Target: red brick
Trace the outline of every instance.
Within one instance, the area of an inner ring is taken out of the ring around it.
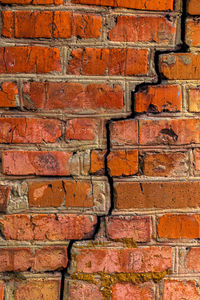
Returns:
[[[200,149],[195,149],[194,152],[195,168],[196,171],[200,171]]]
[[[0,223],[2,227],[2,232],[6,240],[16,240],[23,241],[44,240],[54,241],[59,240],[61,241],[73,239],[74,240],[80,240],[86,238],[92,237],[97,220],[96,216],[84,215],[76,215],[70,214],[66,215],[56,214],[58,215],[50,214],[47,215],[43,214],[38,215],[10,215],[4,216],[0,218]]]
[[[70,175],[70,159],[72,156],[72,152],[50,151],[5,151],[2,153],[3,173],[9,175],[36,175],[61,176]]]
[[[10,188],[11,187],[7,186],[0,185],[0,212],[5,212],[7,211],[7,207],[10,195]]]
[[[50,247],[43,247],[39,249],[19,248],[14,248],[0,249],[0,263],[1,261],[0,270],[1,272],[5,272],[12,271],[17,272],[22,271],[27,271],[29,270],[38,272],[45,271],[53,271],[58,269],[65,268],[67,265],[68,260],[67,255],[67,247],[61,247],[54,246]]]
[[[91,151],[91,155],[90,159],[91,159],[90,173],[98,175],[104,175],[105,171],[105,156],[107,151],[105,150],[93,150]]]
[[[61,135],[61,125],[60,121],[55,120],[51,119],[43,119],[21,118],[0,118],[0,143],[40,143],[44,142],[47,143],[51,143],[55,142]]]
[[[35,260],[33,268],[33,270],[42,272],[47,271],[53,271],[59,269],[61,269],[66,267],[68,262],[67,251],[67,247],[59,247],[55,246],[57,247],[48,247],[40,249],[36,249],[35,252]]]
[[[92,110],[100,112],[108,111],[113,110],[119,110],[123,108],[123,90],[121,86],[117,85],[112,86],[105,84],[92,84],[84,85],[80,83],[60,82],[29,82],[24,85],[23,92],[23,99],[24,105],[27,109],[31,108],[32,109],[43,109],[48,110],[59,109],[66,110],[74,112],[76,111],[81,112],[80,111]]]
[[[199,0],[188,0],[187,3],[187,10],[189,14],[194,15],[200,15],[200,5]]]
[[[166,78],[170,79],[191,80],[195,80],[200,79],[200,53],[198,52],[195,52],[191,53],[180,53],[164,54],[160,56],[160,71]]]
[[[119,239],[125,239],[130,238],[135,242],[149,242],[150,240],[151,221],[149,217],[145,217],[125,216],[116,216],[112,217],[107,217],[106,220],[106,233],[109,238],[114,240]]]
[[[199,192],[200,184],[198,181],[183,182],[179,181],[173,182],[114,182],[115,196],[115,207],[118,209],[136,209],[161,208],[165,209],[174,208],[199,208],[200,206]]]
[[[200,248],[198,247],[191,247],[188,252],[185,258],[185,266],[188,273],[188,271],[190,272],[199,273],[200,271],[200,265],[199,261],[200,253]]]
[[[200,216],[198,215],[183,215],[167,214],[163,216],[158,218],[158,223],[157,227],[158,235],[159,238],[177,239],[181,239],[183,238],[188,239],[192,239],[199,238],[200,236]]]
[[[81,118],[79,119],[74,119],[67,121],[66,125],[66,129],[65,136],[66,141],[69,140],[84,140],[93,141],[97,134],[97,121],[96,123],[94,119],[85,118]]]
[[[138,143],[138,121],[136,120],[122,120],[124,121],[120,121],[112,122],[110,127],[111,141],[112,146],[123,145],[137,145]]]
[[[129,248],[125,249],[101,248],[96,249],[92,248],[84,249],[77,249],[79,254],[73,254],[73,259],[76,260],[76,272],[91,273],[105,272],[106,273],[127,273],[132,272],[132,273],[155,272],[161,272],[172,267],[172,248],[168,247],[148,247],[144,248]]]
[[[20,73],[48,73],[54,71],[61,71],[60,56],[60,52],[58,48],[43,47],[37,46],[28,47],[24,46],[14,47],[10,47],[0,48],[0,74],[5,73],[9,74]]]
[[[73,3],[82,4],[86,4],[101,5],[117,7],[122,7],[135,9],[146,10],[173,10],[173,0],[163,0],[162,2],[154,1],[150,1],[146,2],[145,0],[72,0]]]
[[[118,16],[115,27],[109,31],[109,38],[111,41],[128,42],[146,42],[166,44],[173,44],[176,32],[176,25],[174,21],[170,21],[163,17],[152,16],[150,17],[146,16],[142,16],[136,15],[138,16]]]
[[[180,281],[176,280],[165,280],[164,285],[164,287],[163,300],[170,300],[168,299],[178,300],[182,299],[187,300],[200,300],[200,294],[197,287],[196,288],[196,284],[194,280],[184,280]]]
[[[66,194],[65,204],[67,208],[70,207],[92,207],[94,204],[94,200],[93,189],[92,185],[90,181],[73,181],[66,180],[64,183]]]
[[[200,123],[200,119],[193,119],[173,119],[167,120],[163,119],[151,120],[140,120],[139,123],[140,132],[139,133],[140,145],[155,145],[170,144],[174,145],[191,144],[196,144],[200,143],[200,126],[199,128]]]
[[[58,277],[58,279],[40,278],[42,279],[29,279],[27,277],[25,281],[15,281],[15,300],[20,300],[24,299],[29,300],[59,300],[60,298],[60,285],[61,281]]]
[[[107,49],[87,48],[83,49],[77,48],[79,49],[72,50],[71,54],[72,58],[69,62],[67,73],[77,75],[106,75],[106,71],[108,70],[108,75],[134,76],[147,74],[147,59],[148,51],[144,49],[121,49],[115,48]]]
[[[143,300],[147,299],[150,300],[154,300],[155,298],[153,287],[153,284],[151,283],[147,283],[138,285],[134,285],[129,283],[118,283],[112,286],[112,299],[115,300],[130,300],[128,299],[135,300]]]
[[[1,84],[0,95],[0,107],[14,107],[18,106],[18,89],[16,83],[12,82],[4,82]]]
[[[98,38],[101,34],[102,18],[99,16],[84,14],[73,14],[67,11],[14,11],[13,13],[9,11],[3,11],[2,14],[3,20],[3,24],[2,35],[6,37],[25,38],[71,38],[72,36],[76,36],[80,38]]]
[[[176,112],[181,111],[182,103],[182,94],[181,87],[176,85],[158,85],[154,86],[148,86],[148,88],[135,94],[134,109],[134,111],[138,113],[147,112],[153,113],[164,112],[168,111],[171,112]]]
[[[110,152],[107,159],[108,165],[108,169],[111,176],[128,176],[135,175],[138,171],[138,150],[116,150]]]
[[[177,152],[152,153],[145,152],[143,162],[143,172],[145,176],[157,176],[172,177],[185,176],[188,174],[189,168],[189,160],[188,155],[187,153]]]
[[[186,21],[186,37],[185,37],[187,45],[195,47],[196,46],[200,46],[200,40],[199,36],[200,32],[200,19],[194,18],[196,19],[190,18],[189,17]]]
[[[193,87],[195,88],[190,88],[188,91],[189,110],[191,112],[200,112],[200,89],[197,87]]]
[[[102,300],[104,299],[102,294],[99,289],[96,285],[91,283],[80,281],[75,281],[71,282],[70,280],[69,286],[67,291],[66,289],[66,298],[63,299],[70,300],[81,300],[85,299],[90,300],[96,300],[94,299]]]

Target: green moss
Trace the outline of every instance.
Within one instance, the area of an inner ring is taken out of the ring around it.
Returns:
[[[170,270],[167,269],[162,272],[156,272],[134,273],[123,273],[107,274],[103,272],[100,272],[96,274],[100,276],[101,285],[100,290],[105,300],[110,300],[112,293],[112,285],[116,284],[117,283],[128,283],[137,284],[146,282],[151,280],[155,282],[156,283],[163,279],[165,276],[171,274]],[[76,273],[72,275],[72,279],[87,281],[87,282],[97,284],[97,282],[95,279],[95,274],[90,274]]]

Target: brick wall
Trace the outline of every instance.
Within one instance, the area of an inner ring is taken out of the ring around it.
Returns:
[[[0,300],[166,300],[200,300],[199,278],[200,272],[200,195],[200,118],[200,4],[199,0],[159,0],[22,0],[0,0],[1,13],[0,30],[0,148],[1,156],[0,185]]]

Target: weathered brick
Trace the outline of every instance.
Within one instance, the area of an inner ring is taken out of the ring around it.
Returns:
[[[133,119],[131,120],[124,120],[120,121],[112,122],[110,126],[110,132],[111,136],[110,137],[112,146],[123,145],[137,145],[138,143],[138,121]]]
[[[15,107],[19,106],[18,101],[18,91],[17,84],[14,82],[4,82],[1,84],[0,95],[0,107]]]
[[[188,92],[189,110],[191,112],[200,112],[200,89],[197,87],[191,87],[193,88],[189,88]]]
[[[5,299],[4,296],[4,282],[2,281],[0,281],[0,300],[4,300]]]
[[[90,173],[93,174],[100,175],[104,175],[105,171],[105,156],[107,151],[105,150],[92,150],[91,152],[90,161],[91,159],[90,166]]]
[[[158,235],[159,238],[178,239],[182,239],[183,238],[188,239],[192,239],[199,238],[200,236],[200,216],[198,215],[183,215],[167,214],[158,218],[158,223],[157,227]]]
[[[70,59],[67,71],[68,74],[81,75],[106,75],[108,70],[108,75],[125,76],[130,76],[147,75],[147,61],[148,51],[145,49],[135,49],[131,48],[125,49],[113,48],[109,49],[103,48],[104,49],[92,48],[83,48],[73,49],[71,54],[72,58]]]
[[[7,186],[0,185],[0,212],[5,212],[7,211],[7,207],[10,195],[10,188],[11,187]]]
[[[200,265],[199,261],[200,253],[200,248],[198,247],[191,247],[187,253],[184,258],[184,262],[185,272],[199,273],[200,271]]]
[[[187,153],[179,152],[173,152],[155,153],[151,153],[147,152],[144,154],[143,163],[143,172],[145,176],[155,176],[174,177],[185,176],[188,174],[189,170],[189,160],[188,155]]]
[[[15,272],[22,271],[26,271],[30,269],[37,272],[44,271],[51,271],[62,268],[66,267],[68,262],[67,253],[67,247],[59,247],[54,246],[50,247],[43,247],[39,249],[21,248],[14,248],[0,249],[0,271],[3,272],[13,271]]]
[[[56,141],[61,135],[61,125],[60,121],[55,120],[51,119],[42,119],[22,118],[18,118],[11,117],[9,118],[0,118],[0,143],[43,143],[41,142],[50,143],[56,142]]]
[[[2,35],[6,37],[25,38],[71,38],[72,36],[76,36],[80,38],[98,38],[101,34],[102,18],[98,16],[86,14],[73,14],[72,12],[64,11],[16,11],[12,12],[8,11],[3,11],[2,14],[3,20],[3,24]]]
[[[21,299],[31,300],[35,299],[36,300],[59,300],[60,298],[60,286],[61,282],[60,278],[55,278],[29,279],[27,277],[25,281],[15,281],[15,300],[23,300]]]
[[[128,42],[147,42],[165,44],[172,44],[174,41],[176,30],[176,25],[174,21],[170,21],[164,17],[150,16],[152,17],[146,16],[141,16],[118,16],[117,19],[116,24],[113,29],[109,30],[109,38],[111,41]]]
[[[69,120],[66,122],[66,128],[65,137],[66,141],[69,140],[86,140],[90,141],[94,140],[97,135],[97,121],[93,120],[95,119],[87,118],[83,118],[77,119],[79,118],[75,119]]]
[[[195,80],[200,79],[200,53],[198,52],[195,52],[191,53],[180,53],[164,54],[160,56],[160,71],[166,78],[170,79],[191,80]]]
[[[4,216],[0,218],[0,223],[2,227],[2,232],[6,240],[18,240],[20,241],[25,240],[29,241],[36,240],[48,240],[53,241],[60,240],[60,241],[73,239],[74,240],[79,240],[90,237],[93,235],[94,230],[97,220],[96,216],[68,214],[66,215],[59,214],[55,215],[51,214],[45,215],[44,213],[39,215],[10,215]]]
[[[108,165],[108,169],[111,176],[126,176],[135,175],[138,171],[138,150],[116,150],[110,152],[107,159]]]
[[[94,203],[93,187],[90,181],[73,181],[65,180],[64,183],[66,193],[65,202],[66,207],[92,207]]]
[[[27,5],[25,4],[29,5],[27,4],[36,5],[49,5],[53,4],[55,5],[59,5],[63,3],[63,0],[1,0],[1,3],[4,4],[20,4]]]
[[[146,10],[173,10],[173,0],[163,0],[162,2],[152,1],[147,2],[144,0],[98,0],[72,0],[73,3],[82,4],[88,4],[99,5],[103,6],[104,4],[105,6],[122,7],[135,9]]]
[[[70,159],[72,156],[72,152],[50,151],[4,151],[2,154],[3,173],[9,175],[38,175],[61,176],[70,175]]]
[[[192,19],[194,18],[188,18],[186,21],[186,37],[185,37],[187,45],[196,47],[195,46],[199,47],[200,45],[200,40],[199,36],[200,32],[200,19],[198,18]]]
[[[118,284],[114,284],[112,288],[112,299],[115,300],[129,300],[127,299],[136,300],[142,300],[146,299],[150,300],[154,300],[155,298],[154,292],[153,285],[152,283],[146,283],[138,285],[134,285],[129,283],[116,283]]]
[[[128,248],[124,249],[110,248],[100,248],[96,249],[92,248],[84,249],[83,248],[79,249],[77,254],[73,254],[73,258],[76,262],[76,272],[93,273],[103,272],[108,273],[125,273],[130,272],[134,273],[153,272],[161,272],[172,267],[172,248],[168,247],[147,247],[145,248]]]
[[[134,242],[146,242],[150,241],[151,223],[150,217],[145,217],[125,216],[115,216],[111,217],[107,217],[106,220],[106,233],[109,238],[114,240],[119,239],[127,239],[131,238]]]
[[[134,107],[134,111],[138,113],[147,112],[153,113],[168,112],[176,112],[181,111],[182,103],[182,94],[181,87],[177,85],[156,85],[154,86],[148,86],[147,89],[137,92],[135,95]]]
[[[112,86],[107,84],[92,84],[84,85],[80,83],[60,82],[29,82],[24,85],[23,92],[23,102],[24,106],[28,109],[41,109],[48,110],[59,109],[71,111],[76,112],[74,111],[96,110],[101,112],[113,110],[119,110],[123,108],[123,90],[120,85],[116,85]]]
[[[139,123],[140,132],[139,133],[139,138],[140,144],[145,145],[173,144],[172,145],[196,144],[200,143],[200,137],[199,130],[200,119],[194,119],[190,118],[186,119],[174,119],[176,118],[168,120],[163,119],[151,120],[140,120]]]
[[[196,171],[200,171],[200,149],[195,149],[194,152],[195,168]]]
[[[200,298],[200,294],[198,289],[196,286],[196,282],[193,280],[169,280],[165,280],[164,283],[164,289],[163,296],[163,300],[170,300],[168,299],[178,300],[182,299],[187,300],[199,300]]]
[[[73,299],[80,300],[85,299],[89,300],[93,300],[97,299],[100,300],[104,300],[103,295],[98,287],[94,284],[88,282],[80,281],[71,281],[66,283],[70,286],[69,287],[65,289],[64,300],[75,300]]]
[[[114,182],[115,196],[115,205],[117,209],[127,209],[136,208],[140,209],[149,208],[196,208],[200,207],[200,203],[199,194],[200,183],[196,181],[184,182],[178,181],[173,182]]]
[[[45,47],[35,46],[30,47],[26,46],[10,47],[0,48],[0,74],[5,73],[11,74],[18,73],[48,73],[54,71],[61,71],[60,52],[58,48]]]
[[[60,207],[64,201],[65,199],[65,192],[63,186],[63,182],[59,180],[55,180],[57,181],[50,181],[30,182],[28,185],[28,196],[29,206],[32,207]]]
[[[188,0],[187,3],[187,12],[192,15],[200,15],[200,4],[198,0]]]

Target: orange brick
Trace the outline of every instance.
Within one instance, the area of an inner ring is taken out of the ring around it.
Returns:
[[[147,59],[148,51],[145,49],[121,49],[115,48],[107,49],[87,48],[83,49],[77,48],[79,49],[72,50],[71,54],[72,58],[69,62],[67,73],[77,75],[106,75],[106,70],[108,70],[108,74],[111,75],[131,76],[146,75],[147,73]]]
[[[2,17],[3,27],[1,33],[2,36],[7,37],[13,37],[14,31],[14,16],[12,11],[2,11]]]
[[[64,182],[66,194],[66,198],[65,203],[66,207],[92,207],[94,199],[93,198],[93,193],[92,186],[91,182],[87,181],[83,182],[84,181],[66,181],[68,180],[64,181]]]
[[[160,71],[166,78],[171,79],[190,80],[195,80],[200,79],[200,53],[198,52],[195,52],[191,53],[180,53],[164,54],[160,56]]]
[[[93,150],[91,151],[91,155],[90,159],[91,159],[90,173],[98,175],[103,175],[105,172],[105,156],[107,151],[105,150]]]
[[[200,15],[200,5],[199,0],[188,0],[187,3],[187,10],[189,14],[194,15]]]
[[[200,216],[198,215],[183,215],[167,214],[163,216],[158,218],[158,223],[157,228],[158,236],[159,238],[178,239],[195,239],[200,237]]]
[[[165,209],[182,208],[199,208],[200,204],[199,193],[200,183],[196,181],[184,182],[178,181],[173,182],[114,182],[115,198],[115,205],[116,209],[147,209],[149,208],[154,209],[161,208]]]
[[[185,153],[178,152],[156,153],[150,153],[146,152],[144,155],[143,164],[143,172],[145,176],[156,176],[173,177],[184,176],[188,175],[189,167],[189,159],[187,154]]]
[[[109,172],[111,176],[126,176],[135,175],[138,171],[138,150],[114,150],[116,151],[111,151],[109,155],[108,156],[108,166]]]
[[[181,87],[177,85],[156,85],[154,86],[148,86],[148,88],[135,94],[134,109],[134,111],[138,113],[147,112],[154,113],[166,111],[172,112],[176,112],[181,111],[182,103],[182,94]]]
[[[200,149],[195,149],[194,152],[195,168],[196,171],[200,171]]]
[[[111,41],[128,42],[147,42],[165,44],[172,44],[174,40],[176,31],[176,25],[174,21],[170,21],[163,17],[152,16],[150,17],[146,16],[142,16],[136,15],[138,16],[118,16],[115,27],[109,31],[109,38]]]
[[[29,300],[35,299],[36,300],[59,300],[60,298],[60,286],[61,282],[60,278],[50,279],[46,278],[40,279],[29,279],[27,277],[25,281],[15,281],[15,298],[16,300],[20,300],[24,299]]]
[[[1,3],[4,4],[20,4],[27,5],[25,4],[29,5],[27,4],[36,5],[48,5],[50,4],[59,5],[63,3],[63,0],[1,0]]]
[[[197,87],[191,87],[193,88],[189,88],[188,93],[189,109],[190,112],[200,112],[200,89]]]
[[[58,48],[44,47],[36,46],[28,47],[24,46],[14,47],[10,47],[0,48],[0,73],[6,73],[10,74],[19,73],[48,73],[54,71],[61,71],[60,57],[60,53]]]
[[[94,38],[98,38],[101,36],[102,18],[99,16],[83,14],[79,14],[77,13],[73,15],[74,25],[73,30],[73,35],[79,38],[87,38],[85,39]]]
[[[73,0],[73,3],[82,4],[86,4],[99,5],[103,6],[104,4],[105,6],[122,7],[135,9],[148,10],[173,10],[173,0],[163,0],[162,2],[154,1],[150,1],[146,2],[145,0]]]
[[[199,19],[188,18],[186,21],[186,37],[185,37],[187,45],[195,47],[196,46],[200,46],[200,40],[199,36],[200,32],[200,19],[198,18]]]
[[[16,83],[12,82],[4,82],[1,84],[0,97],[0,107],[17,107],[18,105],[18,88]]]

